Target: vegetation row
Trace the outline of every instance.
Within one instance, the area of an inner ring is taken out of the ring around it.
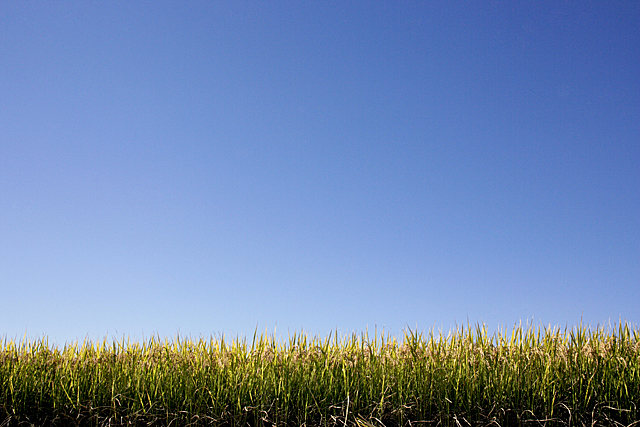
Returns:
[[[105,426],[109,425],[218,426],[456,426],[488,425],[503,426],[605,425],[640,426],[640,330],[621,322],[615,327],[593,329],[581,326],[570,329],[518,326],[489,335],[485,326],[466,326],[447,334],[404,332],[402,338],[366,333],[321,338],[299,333],[281,341],[266,333],[247,338],[165,339],[156,336],[144,342],[121,340],[68,344],[61,348],[49,346],[46,339],[17,342],[5,339],[0,344],[0,426]]]

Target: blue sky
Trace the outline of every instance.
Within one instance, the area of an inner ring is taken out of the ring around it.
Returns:
[[[212,2],[90,2],[2,1],[0,8],[0,332],[6,338],[47,336],[54,343],[110,336],[247,336],[266,328],[284,335],[302,330],[314,335],[383,330],[399,336],[405,327],[424,331],[483,321],[492,329],[521,321],[566,326],[640,320],[640,3],[625,1],[435,1],[422,2],[230,1]]]

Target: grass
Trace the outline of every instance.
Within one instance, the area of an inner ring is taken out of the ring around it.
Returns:
[[[60,348],[49,346],[46,338],[18,343],[6,339],[0,343],[0,426],[37,425],[114,425],[343,426],[376,427],[380,426],[557,425],[640,426],[640,330],[621,322],[616,327],[591,329],[581,326],[570,329],[519,326],[490,335],[482,325],[464,327],[447,334],[405,332],[401,340],[385,335],[369,337],[367,333],[319,338],[296,333],[283,343],[265,333],[250,340],[215,338],[194,340],[153,338],[140,343],[127,340],[77,343]]]

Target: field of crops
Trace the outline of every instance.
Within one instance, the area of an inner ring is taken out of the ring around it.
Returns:
[[[6,339],[0,343],[0,426],[37,425],[107,425],[358,426],[579,425],[640,425],[640,330],[623,322],[614,327],[593,329],[580,326],[569,329],[519,326],[490,335],[483,326],[466,326],[447,334],[406,332],[400,338],[362,333],[345,336],[310,337],[300,332],[281,342],[266,333],[245,339],[150,339],[144,342],[117,341],[87,342],[61,347],[49,346],[46,339],[16,343]]]

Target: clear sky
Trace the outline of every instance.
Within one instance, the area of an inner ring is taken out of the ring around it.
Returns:
[[[530,322],[562,326],[640,320],[640,2],[634,1],[173,1],[1,1],[0,6],[0,335],[11,338],[48,336],[55,343],[112,336],[250,336],[266,329],[285,335],[303,330],[311,335],[383,330],[399,337],[405,327],[421,331],[485,322],[490,329]]]

